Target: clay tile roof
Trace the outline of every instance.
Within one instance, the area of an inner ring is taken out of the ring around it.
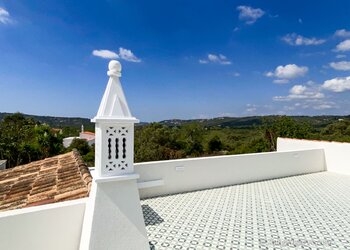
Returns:
[[[95,135],[95,133],[89,131],[85,131],[80,133],[90,135]]]
[[[0,171],[0,211],[8,210],[27,207],[40,205],[81,198],[88,197],[91,186],[92,178],[88,168],[82,160],[78,152],[75,150],[71,152],[31,163],[13,168]]]

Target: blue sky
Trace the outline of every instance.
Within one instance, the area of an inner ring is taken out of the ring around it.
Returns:
[[[115,58],[121,61],[123,68],[122,82],[132,114],[143,121],[156,121],[173,118],[208,118],[222,116],[244,116],[274,114],[303,115],[338,114],[350,114],[350,2],[345,0],[331,1],[271,1],[115,1],[77,1],[67,0],[51,1],[28,0],[16,1],[0,0],[0,112],[21,112],[40,115],[94,117],[108,79],[106,73],[109,60]]]

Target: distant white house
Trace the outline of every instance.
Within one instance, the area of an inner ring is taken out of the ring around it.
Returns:
[[[0,170],[6,169],[6,162],[8,161],[4,160],[0,160]]]
[[[84,127],[82,124],[81,129],[81,131],[79,135],[79,137],[68,137],[63,139],[63,145],[66,149],[67,148],[70,146],[74,139],[82,139],[86,140],[89,146],[93,146],[91,145],[95,144],[95,133],[87,131],[84,131]]]

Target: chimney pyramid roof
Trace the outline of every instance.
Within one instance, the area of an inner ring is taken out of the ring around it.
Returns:
[[[121,65],[117,60],[112,60],[109,64],[109,71],[107,72],[109,79],[107,86],[100,104],[96,117],[91,121],[96,122],[100,121],[105,123],[118,121],[125,122],[138,122],[138,120],[132,116],[127,103],[121,84],[119,79],[121,76]]]

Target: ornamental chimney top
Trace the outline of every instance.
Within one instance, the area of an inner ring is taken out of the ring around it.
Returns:
[[[123,122],[132,123],[136,123],[139,121],[132,116],[127,103],[120,80],[122,67],[119,61],[113,60],[109,62],[107,75],[109,76],[109,80],[102,99],[96,117],[91,120],[94,122],[108,123]]]

